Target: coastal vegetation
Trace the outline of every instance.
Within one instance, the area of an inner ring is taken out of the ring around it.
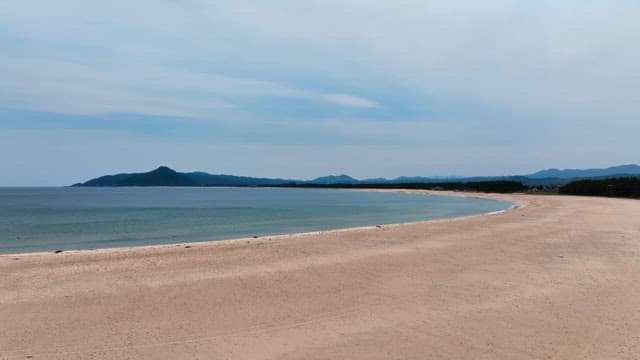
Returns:
[[[511,193],[524,191],[528,188],[520,182],[516,181],[506,181],[498,180],[496,181],[457,182],[412,183],[400,183],[394,184],[384,183],[374,184],[376,183],[358,184],[337,184],[291,183],[279,185],[281,187],[320,188],[366,189],[407,189],[438,190],[469,191],[491,193]]]
[[[613,197],[640,198],[640,178],[636,177],[623,177],[621,178],[615,178],[595,180],[589,179],[574,181],[567,184],[559,188],[559,193],[563,194],[574,195],[604,196]]]

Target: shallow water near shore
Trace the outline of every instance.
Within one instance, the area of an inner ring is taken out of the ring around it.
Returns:
[[[512,206],[510,202],[479,198],[385,192],[354,191],[322,189],[242,188],[154,188],[0,188],[0,253],[11,253],[134,246],[202,241],[283,234],[458,217],[504,210]]]

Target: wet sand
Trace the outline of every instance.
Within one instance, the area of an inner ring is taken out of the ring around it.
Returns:
[[[282,359],[542,359],[636,359],[640,357],[640,200],[575,197],[512,195],[501,197],[521,203],[522,207],[503,213],[457,219],[255,239],[122,249],[0,256],[0,359]]]

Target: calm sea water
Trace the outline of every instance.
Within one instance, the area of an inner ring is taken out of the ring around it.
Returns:
[[[338,190],[247,188],[0,188],[0,253],[9,253],[114,247],[225,239],[280,234],[455,217],[507,209],[511,203],[486,199],[380,192],[367,192]]]

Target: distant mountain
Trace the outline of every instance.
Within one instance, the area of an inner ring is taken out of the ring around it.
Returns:
[[[392,182],[394,180],[390,180],[385,178],[378,177],[380,178],[372,178],[360,180],[359,182],[365,184],[383,184]]]
[[[562,170],[556,169],[547,169],[525,176],[532,179],[551,178],[566,179],[585,178],[609,176],[628,175],[640,175],[640,165],[630,164],[628,165],[623,165],[611,167],[603,169],[566,169]]]
[[[104,176],[81,183],[76,184],[72,186],[104,187],[109,186],[113,187],[124,186],[242,186],[277,185],[289,182],[291,180],[246,177],[229,175],[214,175],[202,172],[181,173],[169,168],[164,165],[152,171],[144,173],[121,174]]]
[[[517,176],[450,177],[400,177],[393,179],[378,178],[359,180],[345,174],[320,177],[309,181],[273,178],[258,178],[220,174],[216,175],[202,172],[181,173],[164,166],[145,173],[129,173],[103,176],[83,183],[78,183],[73,186],[92,186],[96,187],[105,186],[277,186],[300,185],[320,186],[343,185],[384,185],[438,183],[451,183],[501,181],[511,181],[520,182],[527,186],[555,186],[564,185],[574,180],[587,179],[600,179],[616,177],[640,177],[640,165],[622,165],[603,169],[588,169],[584,170],[572,169],[563,170],[553,169],[543,170],[529,175]]]
[[[152,171],[143,173],[109,175],[90,180],[84,183],[76,184],[73,186],[91,186],[95,187],[114,186],[198,186],[198,183],[183,173],[179,173],[165,166],[162,166]]]
[[[317,178],[308,182],[308,183],[313,184],[321,185],[342,184],[356,184],[360,181],[347,175],[341,174],[343,175],[333,175],[322,177]]]
[[[252,186],[279,185],[285,183],[295,181],[293,180],[262,178],[258,178],[239,176],[219,174],[220,175],[214,175],[203,172],[192,172],[185,174],[195,181],[201,186]]]

